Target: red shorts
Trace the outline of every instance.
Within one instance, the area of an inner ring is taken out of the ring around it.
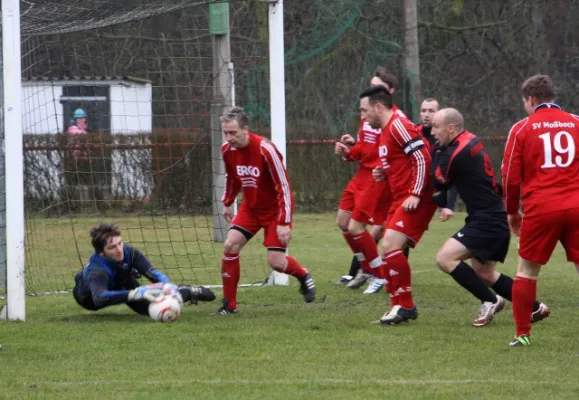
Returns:
[[[354,177],[348,184],[345,189],[340,200],[339,208],[340,210],[352,213],[352,219],[358,222],[368,225],[380,225],[384,222],[390,202],[390,189],[387,181],[377,182],[373,179],[371,171],[365,168],[360,168]]]
[[[531,215],[524,215],[521,227],[521,233],[519,243],[519,254],[521,258],[536,264],[545,265],[549,260],[558,241],[560,241],[566,252],[567,260],[579,265],[579,209],[575,208],[562,211]]]
[[[432,202],[430,198],[422,198],[416,210],[408,212],[403,209],[402,205],[405,199],[392,204],[385,225],[385,230],[390,229],[402,233],[410,239],[409,246],[413,248],[417,244],[428,227],[438,207]]]
[[[352,214],[352,219],[369,225],[383,225],[386,221],[392,200],[389,182],[386,180],[377,182],[375,180],[372,185],[361,195],[361,198]]]
[[[248,240],[256,234],[260,229],[264,228],[264,239],[263,244],[266,248],[276,250],[285,250],[287,246],[282,245],[278,237],[277,232],[279,208],[263,209],[250,209],[246,207],[242,203],[231,224],[231,229],[235,229],[243,233]]]

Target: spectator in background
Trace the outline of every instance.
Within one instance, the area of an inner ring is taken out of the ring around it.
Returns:
[[[91,185],[93,193],[99,189],[93,185],[92,178],[92,168],[90,160],[89,153],[82,144],[87,141],[81,139],[80,136],[88,134],[87,125],[87,113],[81,107],[74,111],[70,124],[66,130],[67,138],[67,146],[70,150],[65,165],[65,178],[69,192],[67,196],[72,199],[90,200],[91,196]]]
[[[433,157],[437,152],[437,145],[435,137],[432,134],[432,121],[434,116],[439,109],[439,103],[437,99],[433,98],[425,98],[421,104],[420,109],[420,125],[418,125],[419,131],[426,140],[430,143]],[[440,218],[443,222],[449,220],[454,216],[454,212],[457,195],[456,187],[452,186],[447,191],[448,200],[445,207],[440,209],[441,213]]]
[[[87,127],[87,114],[83,109],[79,108],[74,111],[73,117],[67,130],[67,134],[78,135],[88,134]]]
[[[84,135],[88,133],[87,128],[87,113],[81,108],[79,108],[74,111],[73,118],[71,119],[70,124],[66,131],[67,134],[72,135]],[[79,145],[75,144],[76,140],[70,141],[69,142],[73,147],[74,149],[71,154],[72,154],[72,159],[76,162],[83,160],[87,158],[87,154],[83,150],[79,149]]]

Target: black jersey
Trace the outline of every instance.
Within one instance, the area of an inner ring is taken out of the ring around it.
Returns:
[[[437,148],[433,154],[432,172],[434,185],[437,193],[445,193],[451,187],[455,187],[466,206],[467,212],[472,217],[479,216],[485,218],[507,218],[501,194],[501,188],[496,179],[489,155],[485,150],[482,141],[472,133],[464,131],[455,138],[448,146]],[[434,199],[440,207],[445,207],[446,195],[435,195]]]

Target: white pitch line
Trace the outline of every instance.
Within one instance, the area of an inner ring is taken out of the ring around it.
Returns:
[[[547,381],[525,380],[479,379],[449,380],[423,379],[362,379],[358,380],[352,379],[328,378],[314,378],[312,379],[285,379],[245,380],[195,379],[143,380],[137,381],[141,384],[150,385],[188,385],[192,384],[215,385],[297,385],[320,384],[343,384],[347,385],[354,384],[405,385],[429,385],[433,386],[440,385],[459,385],[478,384],[482,385],[495,384],[543,385],[563,385],[576,387],[579,386],[579,382],[565,381]],[[106,380],[96,381],[41,381],[40,384],[69,386],[75,386],[126,385],[135,383],[135,380]]]
[[[441,272],[438,268],[434,267],[432,268],[417,270],[411,270],[411,273],[414,274],[426,273],[433,272]]]

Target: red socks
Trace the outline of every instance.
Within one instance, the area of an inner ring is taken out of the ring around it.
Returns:
[[[355,254],[359,261],[362,269],[365,273],[372,274],[373,272],[369,265],[368,257],[364,257],[361,261],[359,255],[364,255],[364,249],[360,239],[363,235],[354,236],[347,232],[343,231],[342,233],[346,241],[351,249]],[[373,246],[376,247],[375,241],[367,231],[363,233],[367,233],[372,239]]]
[[[224,298],[228,300],[228,304],[227,307],[234,310],[237,309],[237,305],[236,300],[238,284],[240,279],[240,269],[239,254],[230,253],[224,252],[222,260],[222,274],[223,292]],[[307,275],[308,271],[304,268],[292,257],[286,255],[287,265],[284,272],[299,279],[304,277]]]
[[[240,277],[240,269],[239,254],[236,254],[224,252],[222,263],[222,278],[224,298],[228,300],[228,304],[227,307],[234,310],[237,309],[236,298],[238,285]]]
[[[287,264],[285,272],[287,274],[295,277],[299,279],[304,277],[307,275],[308,271],[299,264],[299,262],[292,257],[290,256],[286,256]]]
[[[530,335],[531,325],[531,318],[536,297],[537,280],[516,276],[512,288],[512,298],[513,314],[516,327],[516,336],[525,335]]]
[[[344,238],[354,253],[358,253],[359,251],[358,252],[359,249],[357,245],[357,241],[354,240],[352,235],[348,232],[346,231],[342,231]]]
[[[368,231],[364,231],[361,235],[354,236],[353,238],[358,244],[360,251],[364,256],[368,265],[374,260],[379,259],[379,255],[376,240]],[[378,269],[379,268],[370,268],[371,271]]]
[[[386,279],[389,281],[387,285],[387,291],[390,293],[392,306],[399,305],[404,308],[409,309],[414,308],[411,286],[411,273],[410,266],[402,250],[398,249],[385,253],[382,259]]]

